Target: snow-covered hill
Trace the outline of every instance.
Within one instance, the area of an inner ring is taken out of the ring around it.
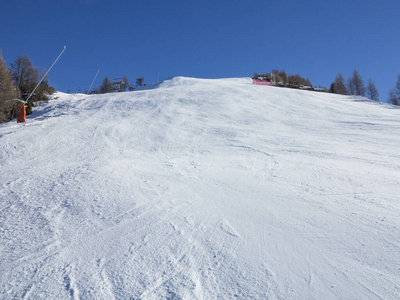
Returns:
[[[250,78],[209,80],[177,77],[151,90],[105,95],[70,95],[58,93],[56,99],[37,109],[24,124],[11,123],[0,125],[0,299],[400,299],[400,109],[337,95],[252,85]]]

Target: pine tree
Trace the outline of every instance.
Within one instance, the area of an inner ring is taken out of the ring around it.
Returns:
[[[5,122],[9,120],[14,117],[12,114],[13,107],[17,104],[16,98],[19,98],[19,94],[16,88],[13,83],[11,74],[6,66],[6,64],[2,57],[0,51],[0,123]]]
[[[367,88],[367,96],[372,100],[379,101],[379,95],[378,90],[377,90],[375,85],[371,78],[369,78]]]

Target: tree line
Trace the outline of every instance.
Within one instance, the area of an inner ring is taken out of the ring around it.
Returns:
[[[0,49],[0,123],[8,121],[16,117],[18,103],[22,103],[32,92],[39,82],[45,71],[33,66],[31,59],[26,54],[18,57],[8,68],[1,54]],[[305,78],[298,74],[288,74],[283,70],[273,69],[272,72],[259,74],[255,73],[253,78],[256,78],[268,81],[273,81],[276,86],[295,88],[303,88],[328,92],[345,95],[365,96],[373,100],[379,101],[379,94],[373,80],[369,78],[366,87],[362,77],[356,68],[346,81],[339,71],[329,89],[323,88],[313,88],[312,84],[308,78]],[[116,92],[122,92],[128,90],[133,90],[136,88],[129,81],[126,74],[121,80],[110,80],[108,76],[105,77],[100,86],[91,91],[86,92],[99,94]],[[28,115],[32,112],[32,108],[35,102],[48,99],[56,90],[49,85],[47,78],[45,78],[26,104],[27,106],[26,111]],[[399,72],[395,85],[390,89],[388,102],[394,105],[400,105],[400,74]],[[136,87],[140,87],[144,85],[144,78],[140,77],[136,79]]]
[[[33,66],[32,62],[28,55],[20,55],[8,68],[0,52],[0,122],[6,122],[16,117],[17,111],[17,105],[20,104],[29,97],[36,86],[45,73],[45,71]],[[49,99],[49,96],[56,91],[49,84],[46,77],[40,84],[34,93],[26,104],[26,113],[30,114],[35,102]]]
[[[367,97],[372,100],[379,101],[379,94],[377,89],[372,79],[369,77],[366,87],[362,77],[357,69],[355,68],[352,74],[348,78],[346,82],[339,71],[330,87],[330,92],[339,94],[348,95],[353,95]],[[388,103],[398,106],[400,102],[400,74],[399,72],[395,86],[391,87],[389,91],[388,98]]]
[[[30,96],[29,100],[26,104],[26,115],[32,114],[32,108],[37,101],[48,100],[50,95],[54,93],[55,89],[49,85],[47,77],[39,85],[34,94],[30,95],[45,73],[45,70],[34,67],[32,61],[28,55],[21,55],[11,63],[9,68],[3,58],[0,49],[0,123],[9,121],[15,118],[17,114],[17,105],[22,103]],[[110,80],[107,75],[98,87],[91,91],[86,91],[86,93],[93,93],[100,94],[104,93],[121,92],[135,89],[134,85],[130,83],[126,74],[122,79],[116,80]],[[136,79],[136,88],[145,85],[143,76]]]
[[[296,88],[296,87],[305,86],[312,87],[312,85],[309,79],[305,78],[298,74],[293,74],[295,75],[288,74],[283,70],[273,69],[271,72],[267,73],[257,74],[259,73],[254,73],[254,77],[252,78],[256,78],[267,81],[271,81],[275,83],[275,85]]]
[[[294,88],[299,88],[333,93],[345,95],[350,95],[367,97],[372,100],[379,101],[379,93],[373,80],[369,77],[366,85],[358,70],[355,68],[351,75],[345,80],[341,72],[339,71],[331,85],[329,90],[325,88],[313,88],[312,84],[308,78],[305,78],[298,74],[292,75],[288,74],[283,70],[274,69],[268,73],[260,73],[262,74],[254,73],[253,78],[273,82],[275,86]],[[395,105],[400,105],[400,74],[399,72],[396,84],[390,89],[388,96],[388,103]]]
[[[96,88],[93,90],[88,92],[88,93],[95,94],[101,94],[117,92],[123,92],[128,90],[132,92],[135,88],[129,81],[127,75],[124,75],[122,79],[112,80],[107,76],[103,79],[102,83]],[[144,78],[140,77],[136,79],[136,87],[140,87],[144,85]]]
[[[368,79],[368,83],[366,88],[363,79],[358,70],[355,68],[352,74],[348,78],[346,82],[343,76],[339,71],[334,81],[331,84],[329,92],[333,93],[345,95],[352,95],[359,96],[368,97],[372,100],[379,101],[379,94],[377,89],[374,83],[371,78]]]

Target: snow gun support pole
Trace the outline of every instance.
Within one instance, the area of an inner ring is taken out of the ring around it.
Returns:
[[[24,103],[18,111],[18,115],[20,112],[20,111],[29,100],[38,87],[44,79],[55,64],[64,52],[66,50],[66,46],[64,46],[63,50],[61,52],[54,62],[53,63],[45,74],[41,79],[34,89],[25,101],[23,101]]]
[[[99,68],[92,82],[92,84],[91,84],[89,89],[87,95],[89,94],[94,83],[94,82],[96,79],[99,73],[100,69]]]

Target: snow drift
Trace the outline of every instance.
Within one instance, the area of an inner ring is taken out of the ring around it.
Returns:
[[[55,98],[36,110],[24,124],[9,123],[0,126],[0,299],[354,299],[400,299],[400,171],[400,109],[337,95],[252,85],[251,78],[209,80],[178,77],[160,84],[156,89],[125,93],[85,96],[58,93]]]

